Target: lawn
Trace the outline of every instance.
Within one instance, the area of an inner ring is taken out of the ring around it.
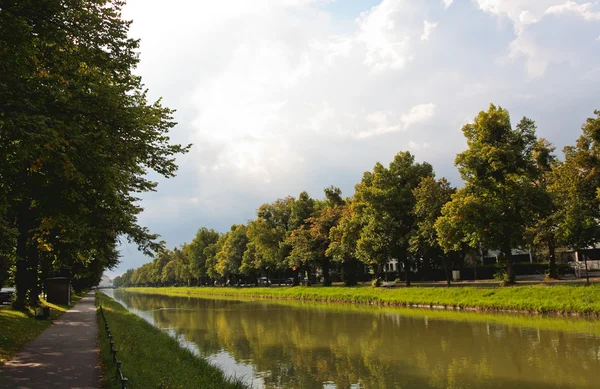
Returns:
[[[369,286],[347,287],[265,287],[261,288],[209,287],[130,288],[126,290],[143,293],[155,293],[168,295],[201,296],[223,296],[247,298],[278,299],[386,305],[409,307],[432,307],[452,309],[471,309],[491,311],[513,311],[538,313],[600,315],[600,285],[527,285],[501,288],[455,287],[448,288],[432,287],[414,287],[374,288]]]
[[[223,372],[203,359],[196,356],[190,351],[181,347],[176,340],[164,332],[156,328],[136,315],[126,310],[123,306],[104,294],[99,292],[96,296],[96,303],[101,304],[110,327],[118,357],[122,364],[122,371],[129,381],[128,388],[167,388],[171,389],[212,388],[217,389],[221,388],[242,389],[247,387],[237,380],[225,376]],[[98,310],[98,320],[101,358],[103,369],[102,388],[116,389],[121,387],[117,375],[102,317]]]

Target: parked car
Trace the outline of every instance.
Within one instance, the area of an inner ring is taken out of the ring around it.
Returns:
[[[0,304],[13,302],[12,301],[12,299],[15,292],[15,288],[11,287],[0,288]]]

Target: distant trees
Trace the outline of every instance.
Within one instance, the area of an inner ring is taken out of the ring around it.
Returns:
[[[324,199],[313,199],[304,191],[295,198],[290,196],[259,206],[256,218],[245,225],[235,225],[224,235],[202,227],[192,242],[172,251],[161,251],[153,262],[163,267],[165,254],[175,269],[157,281],[141,268],[127,272],[117,281],[122,285],[144,285],[194,282],[204,284],[240,280],[256,284],[260,276],[278,279],[292,278],[296,285],[302,273],[307,277],[318,274],[327,286],[335,279],[351,286],[364,277],[365,269],[370,269],[371,277],[389,276],[389,262],[395,258],[408,286],[412,277],[435,279],[443,276],[450,283],[450,270],[462,267],[466,257],[478,261],[486,250],[500,250],[504,284],[515,282],[512,249],[534,249],[537,255],[549,261],[548,277],[557,277],[557,248],[562,247],[580,250],[596,244],[600,233],[600,114],[587,120],[576,146],[566,147],[564,162],[554,156],[554,148],[546,139],[537,139],[535,122],[524,117],[513,129],[507,110],[493,105],[462,128],[469,148],[456,156],[456,163],[465,185],[457,190],[444,177],[436,179],[432,166],[426,162],[417,162],[410,152],[399,152],[387,167],[379,163],[365,173],[351,198],[343,198],[338,188],[326,187]],[[189,266],[191,281],[181,275],[180,266]]]

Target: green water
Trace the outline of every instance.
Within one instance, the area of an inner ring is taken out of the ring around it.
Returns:
[[[116,290],[113,295],[115,299],[150,322],[177,337],[183,345],[210,360],[229,374],[241,377],[255,388],[464,388],[600,388],[600,337],[594,322],[576,320],[531,318],[531,326],[527,317],[481,315],[481,322],[475,314],[447,313],[386,309],[366,307],[287,304],[258,301],[240,301],[149,295]]]

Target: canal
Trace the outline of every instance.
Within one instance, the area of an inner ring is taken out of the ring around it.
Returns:
[[[106,292],[133,312],[177,338],[183,346],[206,358],[230,375],[240,377],[254,388],[400,388],[405,389],[428,388],[600,388],[600,322],[581,319],[547,318],[543,317],[398,309],[358,306],[291,303],[176,297],[142,294],[117,290]]]

